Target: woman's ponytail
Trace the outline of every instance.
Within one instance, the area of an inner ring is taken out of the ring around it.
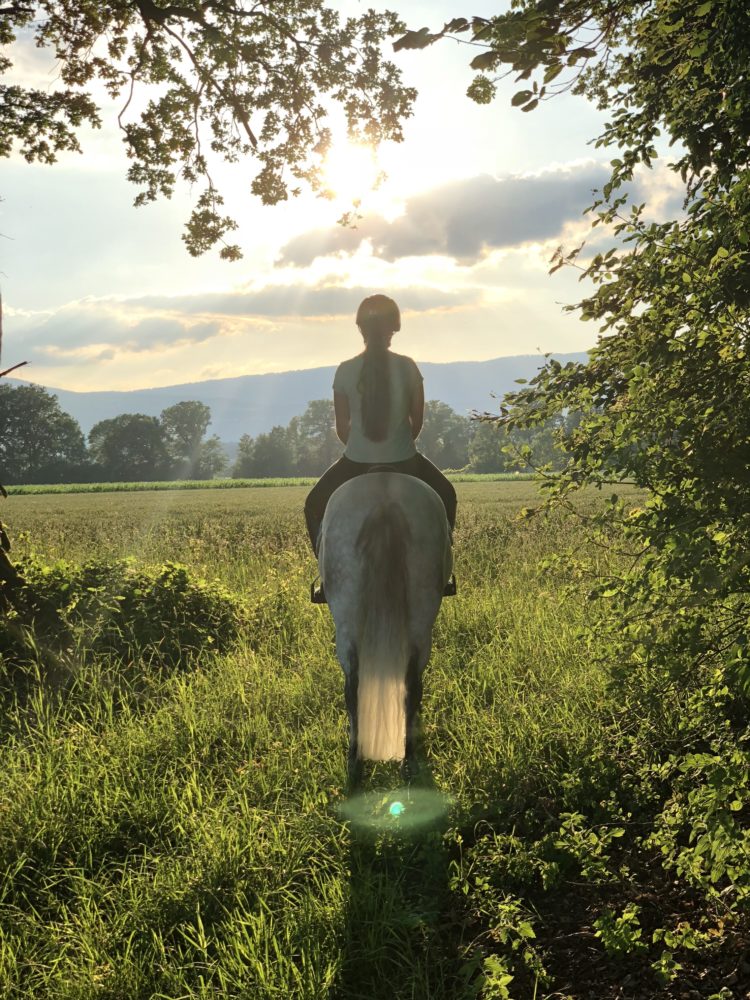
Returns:
[[[358,311],[356,321],[365,341],[364,359],[358,386],[362,397],[361,408],[364,434],[370,441],[377,442],[385,440],[389,429],[390,403],[391,393],[388,349],[392,334],[400,329],[400,314],[395,301],[383,295],[375,295],[363,300]]]

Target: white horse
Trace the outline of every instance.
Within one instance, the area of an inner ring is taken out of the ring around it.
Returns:
[[[356,477],[339,487],[329,499],[322,526],[319,553],[320,575],[336,628],[336,652],[345,674],[345,698],[350,724],[348,767],[350,781],[357,783],[361,777],[363,760],[401,760],[408,777],[415,767],[416,720],[422,697],[422,674],[431,653],[432,629],[452,567],[451,537],[443,502],[432,488],[414,477],[390,471],[376,471]]]

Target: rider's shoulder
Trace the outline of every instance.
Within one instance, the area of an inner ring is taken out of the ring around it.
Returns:
[[[336,369],[334,377],[334,388],[344,385],[352,375],[356,375],[361,365],[362,356],[361,354],[351,358],[340,362]]]
[[[396,359],[398,363],[411,367],[417,367],[416,362],[409,356],[390,351],[390,354]]]
[[[395,352],[391,352],[391,353],[399,366],[410,374],[417,374],[421,379],[421,373],[415,361],[410,356],[399,354]]]
[[[342,361],[338,364],[338,370],[348,370],[360,366],[363,359],[363,352],[353,357]]]

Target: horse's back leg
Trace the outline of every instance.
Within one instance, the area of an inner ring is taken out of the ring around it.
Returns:
[[[358,753],[358,719],[357,712],[358,696],[359,666],[358,655],[356,647],[352,646],[349,651],[347,662],[348,668],[345,673],[345,699],[349,720],[349,744],[347,766],[348,785],[351,790],[356,789],[361,782],[363,770],[363,763]]]
[[[402,767],[403,777],[410,782],[418,773],[418,767],[416,755],[417,750],[419,710],[421,705],[423,690],[422,680],[423,664],[417,650],[413,649],[408,663],[406,675],[405,710],[406,726],[405,755]]]

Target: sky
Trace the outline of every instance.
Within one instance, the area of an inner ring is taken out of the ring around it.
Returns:
[[[502,80],[494,103],[480,107],[465,97],[472,49],[446,40],[432,48],[391,54],[407,82],[420,92],[402,144],[389,143],[378,151],[376,170],[348,147],[341,127],[330,162],[330,181],[340,195],[331,202],[308,193],[275,207],[264,206],[248,192],[254,163],[242,163],[221,173],[228,208],[241,225],[233,235],[245,254],[241,262],[221,262],[216,251],[191,259],[180,237],[191,208],[190,190],[182,187],[171,199],[136,209],[132,203],[137,191],[125,178],[127,163],[115,123],[116,106],[104,100],[104,129],[82,132],[83,155],[64,154],[54,166],[31,165],[16,156],[4,161],[0,194],[0,281],[4,310],[3,367],[28,359],[22,376],[44,385],[75,390],[131,389],[334,364],[362,349],[353,317],[360,299],[376,291],[392,295],[402,308],[403,324],[392,349],[424,362],[479,360],[511,355],[588,350],[597,332],[563,309],[585,292],[572,268],[548,275],[550,257],[558,245],[575,246],[589,231],[582,212],[607,178],[612,151],[594,149],[592,143],[606,119],[582,98],[564,94],[527,115],[509,104],[518,84]],[[13,45],[14,81],[53,88],[56,74],[54,61],[25,41]],[[390,2],[411,28],[439,26],[458,12],[456,2]],[[655,209],[675,195],[671,175],[661,169],[638,182]],[[356,229],[336,222],[355,196],[363,199]],[[502,9],[504,0],[476,0],[471,13],[485,17]],[[376,192],[368,189],[368,177],[379,169],[388,175]],[[339,0],[334,5],[346,13],[365,9],[358,0]]]

